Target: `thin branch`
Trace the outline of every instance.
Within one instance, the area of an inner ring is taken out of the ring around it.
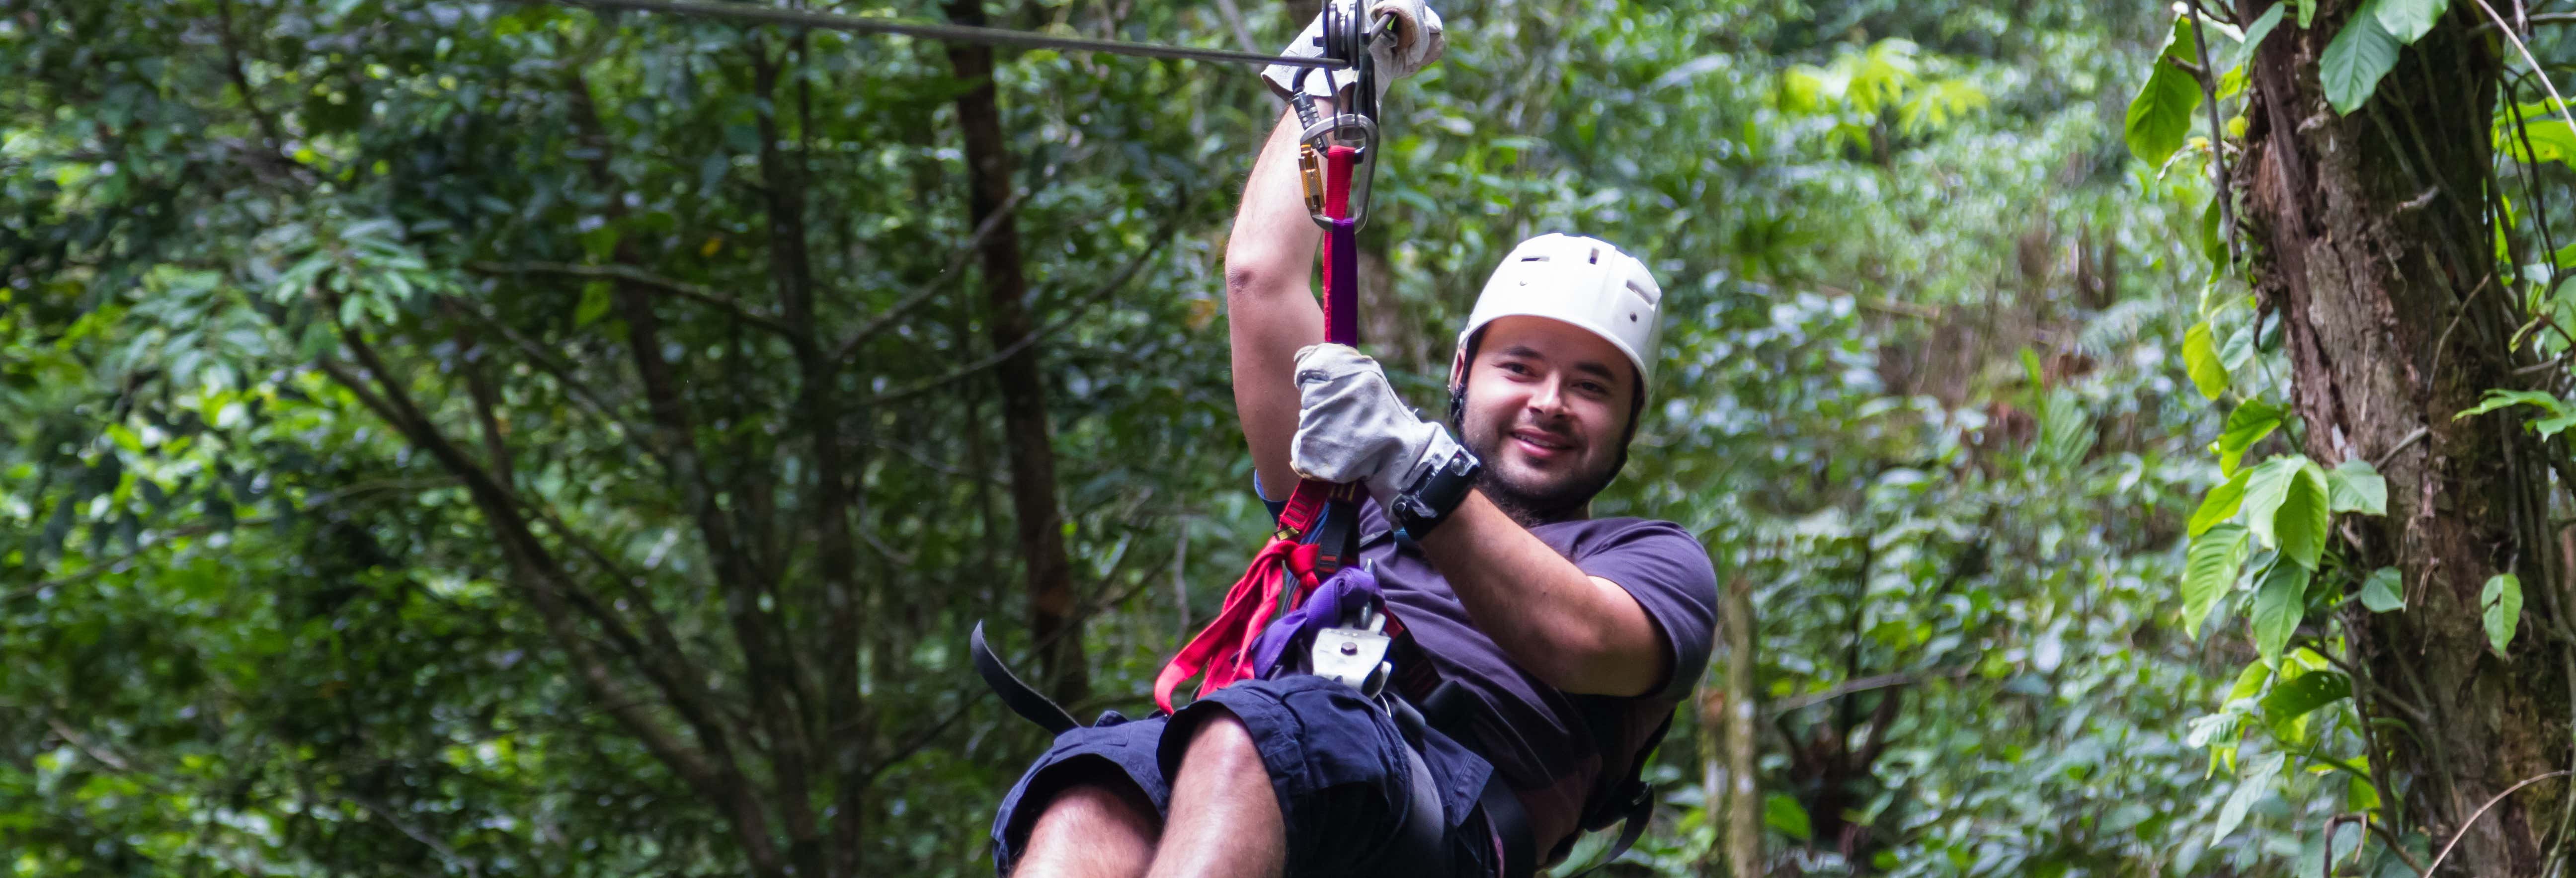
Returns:
[[[1013,215],[1026,198],[1053,180],[1051,173],[1032,189],[1014,192],[985,219],[953,256],[940,275],[871,318],[837,346],[828,359],[834,362],[844,362],[868,339],[889,328],[906,314],[936,297],[950,283],[963,276],[965,263],[978,252],[986,239],[997,230],[1006,219]]]
[[[2576,23],[2576,13],[2542,13],[2526,15],[2527,25],[2536,26],[2546,24],[2554,25]],[[2499,29],[2499,24],[2495,22],[2478,25],[2472,33],[2483,33],[2487,31]]]
[[[1118,274],[1094,289],[1058,306],[1065,314],[1049,324],[984,357],[938,376],[874,397],[868,405],[882,405],[930,391],[995,365],[1074,323],[1089,306],[1117,291],[1159,255],[1177,227],[1182,210],[1177,205],[1157,234],[1155,244],[1132,260]]]
[[[2202,88],[2211,128],[2212,164],[2216,200],[2220,209],[2223,235],[2232,268],[2239,255],[2235,220],[2223,146],[2225,130],[2222,121],[2214,77],[2203,76],[2195,78]],[[2201,19],[2204,13],[2198,0],[2191,0],[2190,5],[2194,16],[2193,39],[2197,56],[2202,67],[2213,69],[2202,32]]]
[[[2512,793],[2543,780],[2575,774],[2576,770],[2557,770],[2526,779],[2491,798],[2464,821],[2451,839],[2427,867],[2420,871],[2425,875],[2431,875],[2474,825],[2485,813]],[[2483,0],[2479,0],[2481,6],[2485,5]]]
[[[45,719],[48,728],[86,756],[120,772],[133,771],[131,764],[118,755],[91,741],[57,717],[49,714]]]
[[[632,266],[622,264],[590,265],[544,262],[498,263],[477,261],[466,265],[469,270],[492,275],[532,274],[550,274],[598,280],[620,280],[726,310],[754,326],[791,339],[801,336],[798,330],[734,301],[712,288],[655,275]]]
[[[2553,108],[2557,110],[2562,119],[2572,127],[2576,127],[2576,115],[2571,115],[2563,98],[2557,92],[2541,64],[2534,58],[2526,44],[2485,0],[2475,0],[2479,8],[2484,11],[2531,67],[2552,99]],[[2530,16],[2533,21],[2545,16]]]
[[[498,333],[521,351],[540,370],[554,378],[573,402],[622,434],[619,439],[638,442],[646,452],[667,467],[672,465],[670,451],[659,444],[658,435],[653,429],[630,423],[616,413],[615,409],[594,390],[571,373],[573,368],[556,357],[544,347],[496,318],[452,298],[456,311]]]
[[[428,847],[451,863],[462,866],[469,876],[480,876],[479,866],[475,862],[461,856],[452,848],[398,817],[388,808],[366,797],[343,791],[340,796],[360,805],[365,810],[394,827],[403,834]]]
[[[2429,427],[2419,427],[2380,455],[2373,463],[2373,470],[2384,470],[2387,465],[2398,454],[2407,448],[2429,436]]]

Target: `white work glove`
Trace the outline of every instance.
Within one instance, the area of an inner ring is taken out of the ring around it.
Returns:
[[[1394,81],[1417,72],[1439,58],[1445,46],[1441,18],[1422,0],[1325,0],[1336,5],[1367,3],[1370,18],[1393,16],[1387,26],[1393,28],[1397,37],[1394,41],[1371,41],[1371,52],[1377,74],[1376,83],[1380,98]],[[1323,19],[1321,13],[1279,54],[1303,58],[1321,57]],[[1283,98],[1292,93],[1298,71],[1308,69],[1289,65],[1271,65],[1264,70],[1263,76]],[[1305,92],[1319,98],[1336,98],[1327,90],[1325,70],[1315,69],[1305,77]],[[1350,71],[1335,70],[1331,78],[1334,85],[1347,89],[1356,82]]]
[[[1291,446],[1291,465],[1301,476],[1336,483],[1362,482],[1383,507],[1405,488],[1426,462],[1446,462],[1462,448],[1441,425],[1424,421],[1396,397],[1381,366],[1349,345],[1321,344],[1300,349],[1295,359],[1295,377],[1300,393],[1300,421]]]

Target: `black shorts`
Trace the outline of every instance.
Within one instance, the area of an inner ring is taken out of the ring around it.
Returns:
[[[1111,713],[1099,725],[1067,731],[1026,773],[1003,800],[992,827],[997,872],[1008,876],[1045,804],[1067,787],[1123,777],[1134,783],[1161,816],[1170,806],[1169,776],[1176,772],[1192,730],[1221,706],[1243,722],[1267,767],[1286,823],[1289,876],[1388,874],[1376,868],[1404,859],[1387,854],[1416,782],[1406,759],[1410,746],[1390,716],[1348,686],[1311,674],[1238,683],[1182,708],[1173,716],[1128,721]],[[1493,837],[1481,817],[1469,818],[1492,769],[1484,760],[1436,731],[1425,732],[1421,753],[1444,813],[1443,841],[1457,876],[1488,875],[1496,858]],[[1411,869],[1388,878],[1434,878]]]

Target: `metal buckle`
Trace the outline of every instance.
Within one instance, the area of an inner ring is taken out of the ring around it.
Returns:
[[[1351,686],[1367,698],[1376,698],[1383,690],[1393,670],[1386,657],[1393,640],[1382,632],[1387,618],[1372,606],[1361,609],[1361,628],[1325,628],[1317,632],[1309,654],[1310,673]]]

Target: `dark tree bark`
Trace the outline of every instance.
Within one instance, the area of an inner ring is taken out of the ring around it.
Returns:
[[[2365,105],[2346,117],[2330,109],[2318,77],[2322,52],[2362,3],[2320,3],[2314,28],[2280,27],[2253,62],[2244,158],[2232,169],[2256,287],[2268,317],[2281,325],[2307,454],[2328,468],[2351,458],[2377,463],[2389,486],[2386,517],[2346,517],[2339,530],[2354,578],[2383,565],[2402,572],[2407,603],[2402,611],[2375,614],[2346,601],[2344,613],[2365,718],[2395,720],[2410,731],[2372,729],[2370,765],[2396,797],[2391,815],[2442,845],[2483,805],[2519,782],[2567,767],[2570,752],[2568,653],[2559,608],[2567,599],[2549,531],[2547,452],[2506,416],[2454,417],[2490,388],[2519,386],[2508,338],[2518,325],[2512,278],[2496,278],[2488,228],[2495,194],[2488,134],[2500,78],[2499,59],[2475,7],[2453,6],[2438,28],[2408,49]],[[2565,784],[2546,782],[2506,797],[2466,830],[2445,874],[2529,876],[2543,870],[2542,838],[2560,823]],[[2480,588],[2501,571],[2521,576],[2533,609],[2505,657],[2491,652],[2481,623]],[[2245,21],[2269,4],[2252,0],[2239,8]]]
[[[1038,650],[1040,687],[1062,703],[1077,702],[1088,694],[1088,680],[1062,528],[1044,384],[1039,372],[1037,344],[1021,345],[1034,329],[1025,301],[1027,290],[1014,216],[1004,216],[979,249],[990,339],[996,351],[1018,349],[995,367],[1001,391],[1018,547],[1025,566],[1029,630]],[[1014,167],[1001,124],[993,78],[993,54],[989,47],[956,41],[946,48],[956,76],[975,85],[956,100],[971,183],[969,228],[978,228],[1010,199]],[[979,0],[950,0],[946,8],[953,22],[981,26],[987,21]]]

